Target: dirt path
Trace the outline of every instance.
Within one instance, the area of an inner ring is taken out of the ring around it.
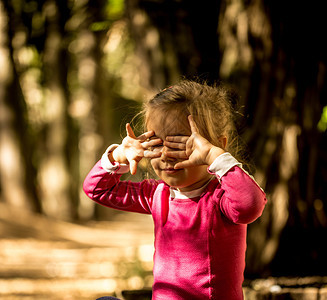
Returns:
[[[152,287],[153,229],[151,217],[137,214],[121,213],[111,222],[99,222],[80,225],[49,219],[38,215],[18,212],[0,203],[0,299],[23,300],[31,299],[36,300],[93,300],[106,295],[115,295],[123,299],[121,292],[125,290],[135,290]],[[300,277],[298,278],[273,278],[253,280],[245,283],[244,292],[245,300],[283,300],[287,299],[306,300],[327,300],[327,277]],[[135,293],[131,299],[136,300],[145,298],[135,298]]]
[[[79,225],[53,220],[37,215],[25,213],[20,213],[0,204],[0,299],[95,299],[101,296],[118,294],[125,289],[138,289],[152,286],[153,231],[151,217],[135,214],[122,214],[111,222],[92,223],[85,225]]]

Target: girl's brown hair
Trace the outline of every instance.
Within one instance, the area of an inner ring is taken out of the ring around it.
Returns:
[[[163,112],[168,112],[172,110],[176,110],[186,117],[191,114],[196,122],[200,134],[204,137],[211,143],[216,146],[222,147],[221,142],[222,137],[227,137],[227,144],[224,150],[229,152],[240,161],[244,163],[243,152],[237,131],[236,125],[239,114],[236,108],[239,101],[239,97],[235,90],[221,82],[210,85],[205,82],[200,82],[188,80],[182,80],[182,81],[161,91],[146,103],[143,112],[145,119],[145,124],[149,116],[149,110],[158,109]]]

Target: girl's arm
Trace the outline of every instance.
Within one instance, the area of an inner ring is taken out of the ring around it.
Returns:
[[[191,115],[189,116],[189,121],[192,133],[190,137],[171,136],[166,138],[164,145],[179,150],[167,151],[167,155],[184,160],[175,164],[174,168],[185,168],[197,165],[208,165],[208,172],[216,175],[220,182],[222,194],[219,194],[220,202],[219,201],[220,208],[226,217],[235,223],[251,223],[261,215],[266,203],[265,195],[263,191],[249,174],[242,169],[242,165],[229,153],[224,151],[224,149],[213,145],[199,134],[197,127]],[[224,145],[226,141],[221,137],[221,144]]]
[[[110,163],[105,153],[100,161],[96,163],[84,180],[83,189],[87,196],[94,201],[102,205],[120,210],[142,213],[151,213],[152,199],[153,194],[157,184],[153,181],[145,181],[137,183],[128,181],[120,181],[121,174],[125,171],[128,171],[128,166],[120,166],[119,164],[115,164],[110,167]]]
[[[215,159],[213,163],[209,166],[208,170],[211,174],[215,174],[221,184],[221,190],[216,192],[220,194],[219,201],[219,205],[222,212],[225,216],[233,222],[239,224],[247,224],[256,220],[262,213],[266,203],[266,199],[265,194],[256,182],[253,177],[249,175],[246,171],[242,169],[242,164],[237,161],[231,154],[226,152]]]
[[[162,154],[153,152],[147,149],[162,141],[159,139],[148,141],[148,138],[155,134],[152,132],[147,132],[138,137],[135,136],[129,124],[126,125],[127,136],[123,140],[121,145],[113,145],[109,147],[101,159],[92,169],[84,181],[83,188],[86,194],[93,200],[103,205],[122,210],[144,213],[150,213],[152,203],[151,201],[156,185],[155,181],[148,180],[137,183],[126,181],[120,181],[121,174],[126,172],[130,169],[132,174],[135,174],[138,162],[144,157],[155,157]]]

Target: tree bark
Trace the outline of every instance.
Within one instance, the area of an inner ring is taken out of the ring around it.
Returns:
[[[3,200],[19,209],[23,209],[40,211],[40,204],[36,194],[35,185],[35,169],[32,162],[33,150],[33,141],[29,137],[29,128],[27,125],[27,113],[23,95],[15,66],[14,55],[19,49],[20,45],[16,43],[16,49],[12,48],[15,44],[13,40],[15,32],[13,27],[18,25],[19,21],[15,16],[10,5],[6,2],[0,1],[1,34],[0,39],[1,62],[0,89],[0,121],[1,125],[0,130],[0,188]]]

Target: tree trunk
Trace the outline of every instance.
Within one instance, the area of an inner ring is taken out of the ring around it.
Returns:
[[[13,26],[20,22],[15,17],[10,6],[5,2],[0,2],[0,48],[1,54],[0,95],[0,121],[1,125],[0,130],[0,188],[3,200],[20,209],[34,210],[39,211],[40,206],[35,189],[35,170],[32,163],[33,145],[33,140],[29,139],[29,129],[27,125],[27,112],[15,64],[14,57],[21,47],[18,43],[14,43],[14,33]],[[15,50],[12,45],[16,45]]]

